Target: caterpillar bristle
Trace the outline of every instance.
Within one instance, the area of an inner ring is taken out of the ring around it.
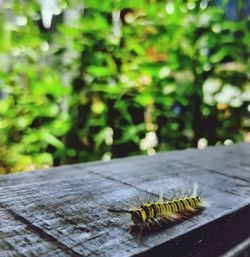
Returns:
[[[117,213],[130,213],[130,211],[128,210],[122,209],[118,209],[108,208],[109,213],[110,212]]]

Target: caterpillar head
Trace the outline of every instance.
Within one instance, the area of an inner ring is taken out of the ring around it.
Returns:
[[[134,224],[137,225],[143,222],[141,214],[138,210],[132,210],[130,211],[131,215],[131,219]]]

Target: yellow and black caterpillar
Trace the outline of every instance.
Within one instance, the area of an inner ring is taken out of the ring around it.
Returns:
[[[146,228],[150,230],[156,226],[161,227],[164,225],[171,225],[178,221],[189,218],[191,216],[204,209],[206,205],[202,197],[195,192],[197,190],[194,190],[193,194],[189,196],[184,196],[184,197],[171,200],[165,200],[161,197],[154,201],[147,200],[141,203],[140,207],[136,207],[127,209],[109,209],[109,211],[119,213],[129,213],[131,216],[131,220],[134,226],[138,227],[141,235]]]
[[[164,201],[160,202],[160,201],[152,203],[146,203],[138,208],[134,208],[129,210],[129,211],[131,215],[131,219],[134,224],[137,225],[141,223],[153,223],[155,220],[160,218],[172,221],[179,218],[177,217],[188,212],[195,212],[195,210],[200,208],[201,206],[202,201],[200,196],[195,196],[197,197],[188,197],[180,199],[178,199],[170,201]]]

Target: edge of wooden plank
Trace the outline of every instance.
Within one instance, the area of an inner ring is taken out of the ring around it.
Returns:
[[[133,257],[165,256],[178,257],[194,257],[203,256],[201,257],[219,256],[228,251],[244,240],[250,236],[250,225],[249,221],[250,213],[250,204],[248,204],[235,211],[227,213],[223,216],[218,218],[176,238],[165,242],[141,253],[133,255]]]

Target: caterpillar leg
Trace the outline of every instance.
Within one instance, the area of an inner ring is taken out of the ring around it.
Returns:
[[[162,226],[160,222],[160,219],[159,221],[156,217],[154,220],[155,223],[153,224],[157,224],[159,227],[160,229]]]
[[[143,223],[141,223],[139,228],[138,239],[138,243],[142,242],[141,241],[141,238],[143,234],[144,230],[144,228],[145,224]]]
[[[159,222],[156,218],[151,217],[151,219],[150,217],[148,223],[150,227],[149,229],[151,232],[151,226],[153,229],[156,224],[160,227],[161,226]]]
[[[148,222],[145,222],[146,226],[149,231],[151,231],[150,225],[149,221],[150,223],[150,219]]]
[[[160,228],[162,225],[164,226],[169,224],[169,220],[166,216],[162,215],[158,217],[160,218],[159,219],[158,224],[160,224]]]

